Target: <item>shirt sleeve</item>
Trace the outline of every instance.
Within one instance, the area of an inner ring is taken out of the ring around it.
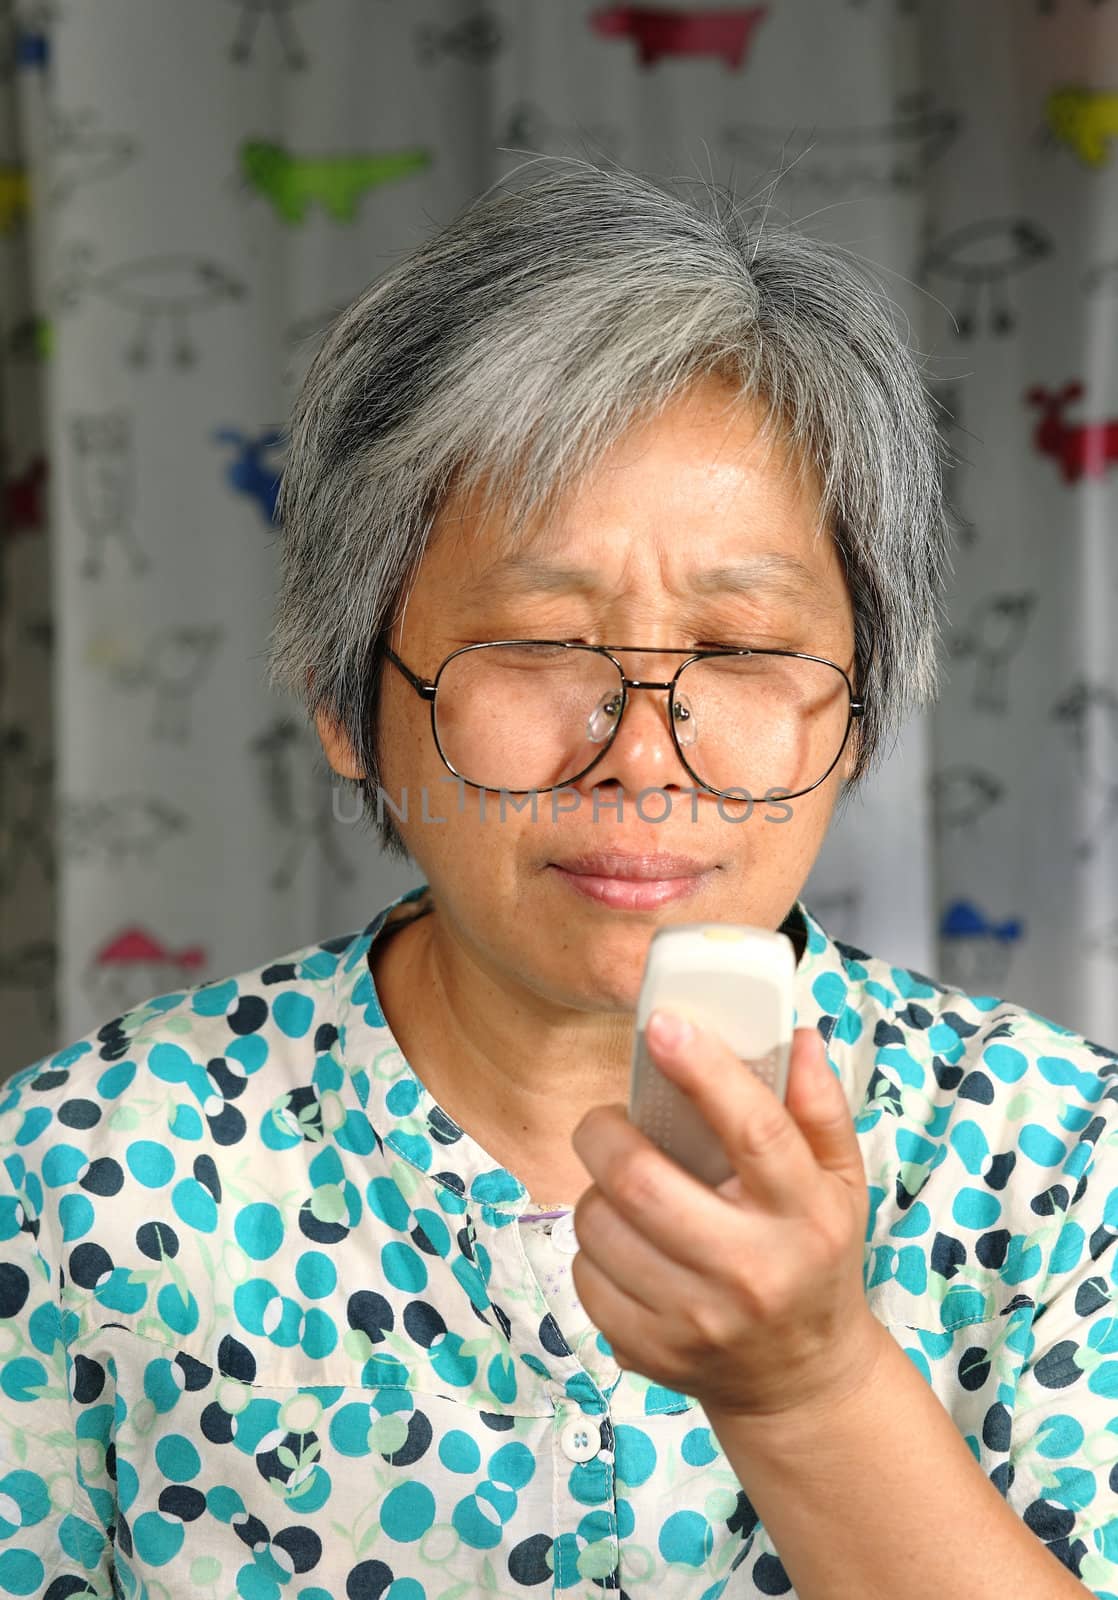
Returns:
[[[0,1596],[38,1596],[45,1600],[76,1600],[90,1596],[111,1600],[120,1592],[114,1585],[111,1531],[115,1522],[111,1445],[114,1410],[111,1375],[83,1356],[71,1357],[67,1344],[78,1318],[60,1307],[58,1266],[51,1267],[38,1246],[42,1184],[17,1154],[0,1163]]]
[[[1052,1219],[1063,1213],[1031,1326],[1025,1325],[1022,1363],[1009,1415],[1007,1407],[995,1404],[985,1418],[989,1445],[999,1429],[1009,1434],[1007,1462],[994,1477],[1018,1515],[1099,1600],[1118,1600],[1118,1251],[1118,1119],[1097,1117],[1085,1128],[1077,1149],[1090,1155],[1089,1135],[1095,1133],[1094,1155],[1088,1166],[1072,1153],[1056,1186],[1050,1191]],[[1038,1207],[1038,1231],[1047,1219]]]

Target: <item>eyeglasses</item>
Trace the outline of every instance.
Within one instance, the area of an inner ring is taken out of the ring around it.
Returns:
[[[601,761],[617,734],[632,689],[666,690],[672,743],[683,766],[703,791],[734,798],[791,799],[817,788],[833,770],[846,745],[854,720],[865,716],[866,699],[855,699],[848,674],[833,661],[799,651],[734,648],[694,650],[589,645],[567,641],[534,639],[490,641],[466,645],[447,655],[432,681],[419,676],[386,644],[381,650],[431,708],[432,733],[442,761],[453,775],[474,787],[516,793],[546,792],[580,779]],[[685,655],[670,681],[630,679],[612,652]]]

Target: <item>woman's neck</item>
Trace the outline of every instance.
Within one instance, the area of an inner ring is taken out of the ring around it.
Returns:
[[[370,967],[381,1008],[401,1051],[434,1099],[493,1159],[514,1173],[541,1206],[574,1205],[590,1178],[569,1142],[576,1126],[591,1105],[626,1097],[633,1019],[624,1014],[603,1019],[597,1029],[590,1014],[571,1012],[573,1027],[548,1026],[542,1012],[471,964],[448,961],[437,937],[436,913],[407,922],[384,941],[374,940],[370,950]]]

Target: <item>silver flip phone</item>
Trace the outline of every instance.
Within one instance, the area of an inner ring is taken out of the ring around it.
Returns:
[[[637,1005],[628,1115],[642,1132],[701,1182],[716,1186],[732,1176],[735,1169],[715,1132],[684,1092],[660,1072],[646,1042],[645,1030],[650,1012],[661,1006],[721,1035],[737,1056],[784,1101],[794,1026],[795,949],[784,933],[739,924],[695,923],[658,928],[651,938]]]

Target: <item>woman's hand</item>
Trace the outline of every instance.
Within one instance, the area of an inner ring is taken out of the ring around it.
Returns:
[[[593,1179],[575,1207],[574,1226],[580,1249],[573,1262],[575,1288],[590,1319],[609,1341],[619,1365],[699,1400],[709,1416],[770,1416],[792,1410],[808,1412],[847,1397],[869,1380],[882,1333],[864,1298],[863,1262],[869,1203],[860,1149],[842,1086],[827,1061],[822,1039],[816,1028],[798,1028],[794,1034],[785,1106],[714,1033],[696,1028],[673,1049],[661,1042],[651,1019],[646,1036],[657,1062],[712,1124],[737,1172],[714,1189],[694,1178],[635,1128],[621,1104],[595,1106],[578,1124],[571,1143]]]

